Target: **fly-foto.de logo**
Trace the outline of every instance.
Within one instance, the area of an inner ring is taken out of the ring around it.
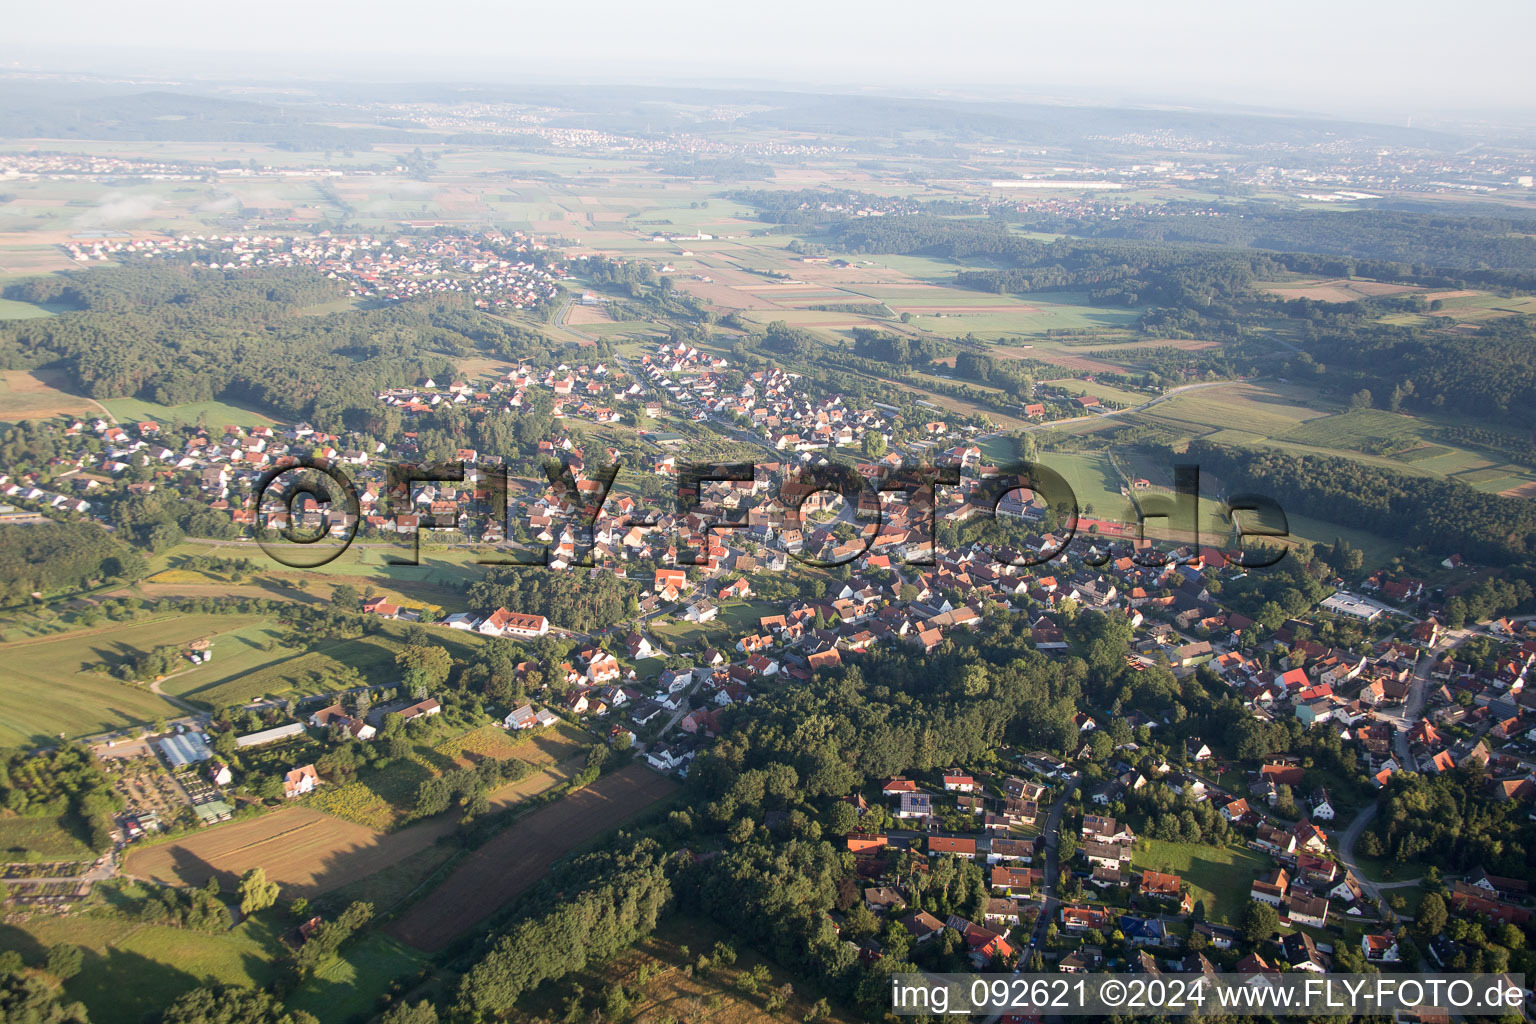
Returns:
[[[545,463],[538,531],[521,538],[512,511],[513,481],[505,466],[471,467],[462,462],[387,465],[382,480],[360,484],[336,463],[302,458],[270,469],[258,482],[252,504],[255,539],[270,557],[292,568],[316,568],[337,559],[368,529],[388,536],[401,551],[384,564],[418,565],[423,531],[465,531],[473,521],[486,552],[473,560],[479,564],[566,568],[594,567],[599,532],[669,530],[677,566],[709,566],[732,534],[747,533],[752,544],[781,551],[786,559],[810,568],[833,569],[877,554],[894,564],[933,567],[941,551],[967,543],[978,557],[1015,568],[1043,565],[1075,552],[1089,567],[1127,556],[1146,568],[1208,555],[1202,534],[1215,540],[1220,557],[1246,570],[1274,566],[1284,555],[1283,547],[1244,547],[1244,539],[1290,536],[1281,505],[1266,495],[1202,496],[1198,465],[1174,465],[1171,488],[1132,494],[1114,517],[1081,504],[1068,479],[1044,462],[1016,463],[971,476],[958,465],[924,463],[874,467],[832,462],[785,467],[742,462],[702,462],[677,465],[674,500],[641,505],[631,496],[614,497],[625,467],[617,462],[580,475],[559,461]],[[538,491],[542,482],[521,480],[516,485]]]

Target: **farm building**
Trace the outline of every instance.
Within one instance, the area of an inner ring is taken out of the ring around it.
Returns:
[[[202,732],[188,732],[169,736],[158,741],[159,748],[171,768],[175,768],[208,760],[213,756]]]
[[[242,749],[266,744],[289,738],[303,735],[305,730],[304,724],[295,722],[282,726],[261,731],[236,738],[236,746]]]

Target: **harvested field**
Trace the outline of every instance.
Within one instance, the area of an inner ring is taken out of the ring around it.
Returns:
[[[997,304],[975,305],[958,304],[936,305],[909,304],[898,300],[888,300],[896,309],[914,314],[1001,313],[1012,313],[1029,314],[1042,312],[1040,307],[1031,305],[1003,305]]]
[[[777,304],[762,297],[751,294],[744,289],[721,283],[683,280],[678,282],[679,289],[722,308],[737,309],[773,309],[780,308]]]
[[[531,813],[473,853],[436,888],[385,929],[388,933],[414,947],[430,951],[439,950],[502,907],[508,901],[530,888],[554,862],[590,839],[618,825],[674,791],[676,783],[639,765],[631,765],[552,805]]]
[[[70,393],[67,389],[68,375],[59,371],[39,370],[14,370],[0,373],[0,414],[0,420],[17,420],[65,415],[88,417],[104,415],[105,410],[91,399]]]
[[[1501,496],[1536,499],[1536,482],[1528,482],[1500,492]]]
[[[1327,280],[1258,283],[1258,287],[1284,299],[1307,298],[1315,301],[1343,303],[1361,299],[1425,291],[1421,287],[1391,284],[1372,281],[1339,278]]]
[[[1123,372],[1124,367],[1097,359],[1069,354],[1059,350],[1037,349],[1030,352],[1028,357],[1073,371],[1097,373],[1114,373]]]
[[[219,826],[177,841],[129,851],[124,873],[172,885],[199,886],[216,873],[228,888],[249,868],[262,866],[270,879],[281,884],[286,895],[314,896],[387,867],[427,847],[455,827],[450,815],[387,835],[306,807],[283,808],[255,819]]]
[[[253,866],[264,866],[269,878],[282,884],[285,894],[311,896],[331,891],[398,864],[428,848],[456,827],[456,815],[447,814],[388,833],[306,807],[289,807],[249,820],[216,827],[175,842],[130,851],[124,873],[174,885],[197,886],[216,873],[228,887]],[[490,796],[491,807],[499,809],[541,794],[572,777],[585,759],[573,757],[558,765],[549,765],[523,779],[496,790]]]
[[[591,304],[575,303],[569,307],[566,319],[567,324],[575,326],[613,322],[612,318],[605,304]]]

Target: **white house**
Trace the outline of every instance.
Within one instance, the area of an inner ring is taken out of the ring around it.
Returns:
[[[1393,963],[1398,962],[1400,958],[1397,943],[1391,934],[1364,934],[1361,940],[1363,954],[1368,962],[1377,963]]]
[[[314,764],[309,764],[293,770],[287,773],[284,780],[284,797],[290,799],[312,792],[319,781]]]

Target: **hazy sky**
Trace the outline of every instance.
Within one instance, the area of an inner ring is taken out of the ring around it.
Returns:
[[[1456,4],[1440,0],[1297,0],[1279,5],[1230,0],[1101,0],[1097,2],[792,0],[747,4],[725,0],[618,0],[425,3],[420,0],[274,0],[248,5],[142,0],[66,0],[8,5],[0,62],[106,72],[260,74],[282,69],[365,79],[667,81],[731,78],[889,89],[1000,87],[1017,93],[1086,95],[1112,101],[1198,100],[1392,116],[1458,109],[1518,110],[1533,108],[1531,44],[1536,16],[1533,0],[1493,0]]]

